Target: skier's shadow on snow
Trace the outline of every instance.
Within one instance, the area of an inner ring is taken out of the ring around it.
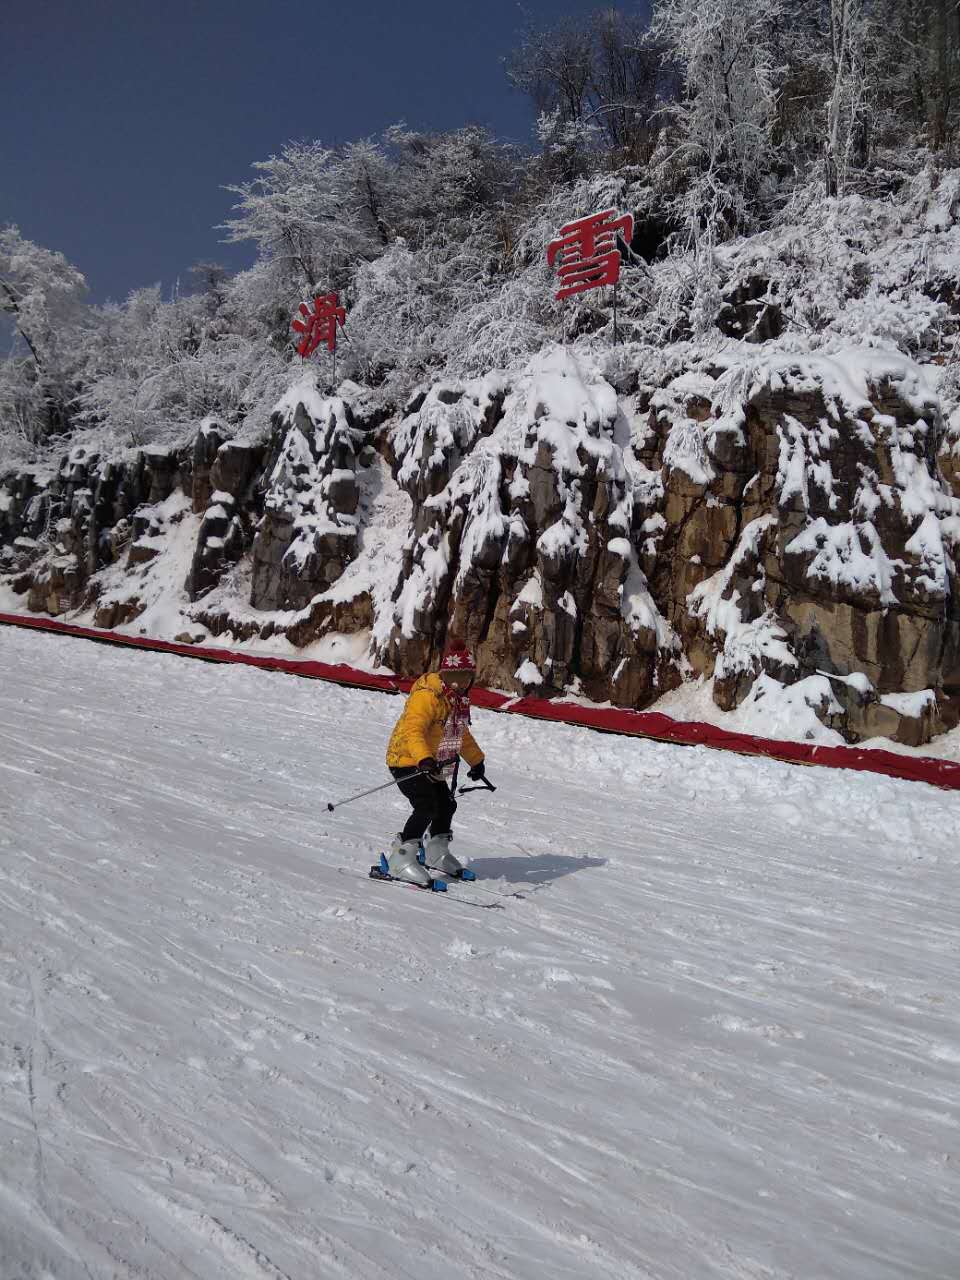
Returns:
[[[476,873],[478,880],[496,879],[503,878],[513,884],[539,885],[555,880],[583,869],[605,865],[606,859],[587,856],[577,857],[564,855],[544,854],[509,858],[483,858],[470,861],[470,869]]]

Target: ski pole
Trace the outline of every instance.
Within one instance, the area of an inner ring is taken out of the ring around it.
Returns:
[[[406,775],[402,778],[394,779],[381,785],[361,792],[334,803],[327,802],[327,810],[333,812],[336,808],[373,794],[380,792],[412,777],[429,774],[430,770],[417,769],[414,773]],[[439,770],[454,762],[448,760],[444,762],[438,762],[436,768]]]
[[[463,795],[475,791],[487,790],[494,792],[498,789],[484,777],[479,785],[467,787],[460,787],[458,794]]]

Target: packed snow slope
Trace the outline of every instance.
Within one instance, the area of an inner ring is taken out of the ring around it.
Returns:
[[[960,1036],[958,796],[872,776],[837,774],[476,713],[473,724],[498,792],[462,798],[458,847],[481,878],[442,897],[366,879],[367,867],[402,819],[406,803],[390,792],[328,814],[325,803],[384,779],[383,750],[399,700],[245,669],[227,669],[8,630],[0,632],[0,733],[0,1275],[3,1280],[306,1280],[855,1280],[956,1279],[960,1254]]]

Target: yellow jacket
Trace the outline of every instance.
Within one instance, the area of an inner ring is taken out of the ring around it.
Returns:
[[[416,681],[409,694],[402,714],[394,728],[388,746],[386,761],[389,768],[415,767],[425,757],[436,757],[443,734],[444,726],[452,708],[438,673],[427,673]],[[478,764],[485,758],[468,728],[464,732],[460,753],[470,766]]]

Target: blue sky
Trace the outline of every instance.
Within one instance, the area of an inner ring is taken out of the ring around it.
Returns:
[[[527,101],[506,83],[501,61],[517,43],[527,14],[538,26],[597,9],[597,1],[485,0],[481,3],[300,0],[72,0],[7,0],[0,43],[0,111],[5,133],[0,174],[0,223],[16,222],[25,236],[62,252],[86,274],[93,300],[122,299],[132,288],[160,282],[167,293],[197,260],[214,259],[234,269],[250,262],[249,247],[220,245],[215,225],[227,216],[232,198],[221,187],[251,178],[250,166],[294,138],[320,138],[332,144],[370,135],[401,119],[414,128],[451,128],[477,121],[516,141],[529,141],[534,117]]]

